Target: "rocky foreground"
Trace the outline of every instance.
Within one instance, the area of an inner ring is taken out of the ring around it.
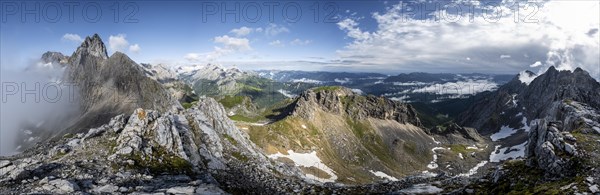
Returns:
[[[248,139],[248,135],[238,130],[232,122],[226,119],[224,108],[212,98],[201,98],[195,107],[189,109],[175,108],[165,113],[149,110],[137,109],[130,116],[120,115],[115,117],[107,124],[91,129],[86,133],[68,134],[56,141],[38,145],[16,156],[4,157],[0,160],[0,194],[42,193],[59,194],[97,194],[106,193],[143,194],[147,193],[172,194],[285,193],[349,193],[388,192],[399,191],[410,187],[416,183],[423,183],[443,178],[410,177],[394,182],[360,186],[326,185],[308,182],[303,180],[297,167],[290,167],[280,163],[273,163]]]

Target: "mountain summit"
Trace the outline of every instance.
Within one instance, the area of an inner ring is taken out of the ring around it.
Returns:
[[[69,64],[65,73],[66,81],[74,83],[78,89],[81,104],[82,118],[72,128],[73,131],[83,128],[87,128],[106,123],[111,118],[117,115],[133,112],[136,108],[153,109],[161,111],[165,111],[173,105],[176,105],[168,93],[160,83],[146,76],[142,67],[132,60],[126,55],[120,52],[116,52],[109,57],[107,57],[106,47],[99,36],[96,34],[91,37],[86,37],[85,41],[78,47],[69,60]]]
[[[95,34],[91,37],[86,37],[86,38],[83,42],[80,47],[77,48],[77,49],[72,56],[79,56],[74,58],[72,59],[74,60],[80,60],[82,56],[87,56],[89,55],[103,59],[107,59],[108,57],[107,50],[102,40],[98,34]]]
[[[600,107],[600,84],[585,71],[579,68],[573,71],[559,71],[551,66],[545,73],[536,77],[528,83],[521,80],[521,75],[514,76],[513,80],[499,88],[497,91],[478,96],[476,102],[466,111],[459,117],[461,125],[473,127],[477,129],[483,134],[488,134],[496,132],[504,125],[515,127],[523,126],[522,121],[525,116],[525,125],[533,119],[542,118],[549,113],[548,109],[551,108],[553,103],[557,101],[568,100],[583,102],[597,109]]]

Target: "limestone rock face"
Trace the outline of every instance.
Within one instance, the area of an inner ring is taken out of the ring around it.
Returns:
[[[0,158],[0,193],[14,192],[23,193],[49,193],[68,194],[81,192],[100,193],[164,192],[193,194],[193,192],[224,194],[211,174],[228,176],[230,170],[236,174],[254,174],[252,180],[264,179],[271,170],[278,170],[280,174],[290,170],[274,167],[261,151],[249,139],[247,134],[236,127],[232,121],[228,119],[224,109],[215,99],[202,97],[194,107],[186,110],[177,107],[165,112],[139,108],[128,115],[117,115],[106,124],[91,129],[86,133],[81,133],[62,138],[55,143],[47,143],[8,160]],[[140,186],[132,186],[132,180],[143,183],[150,182],[150,187]],[[27,189],[13,184],[21,181],[27,183]],[[201,179],[193,182],[190,177]],[[272,174],[269,178],[275,178]]]
[[[528,159],[528,165],[538,167],[545,170],[552,175],[562,176],[576,173],[573,168],[575,161],[579,161],[582,158],[591,158],[593,162],[598,155],[596,151],[592,151],[581,148],[577,145],[590,143],[579,143],[584,140],[577,140],[573,133],[578,133],[582,139],[589,139],[600,134],[600,113],[595,109],[583,103],[572,101],[565,101],[561,102],[555,102],[546,109],[545,118],[533,121],[526,149],[525,154]]]
[[[309,119],[314,118],[315,109],[319,109],[336,114],[345,115],[357,120],[361,120],[371,118],[386,120],[393,120],[403,124],[409,123],[418,126],[422,126],[413,107],[410,105],[390,100],[386,98],[373,96],[362,96],[351,91],[350,89],[342,87],[334,87],[331,89],[319,89],[307,90],[300,95],[296,102],[296,106],[291,114]]]
[[[540,168],[553,175],[562,176],[572,174],[574,163],[572,158],[580,156],[574,144],[573,136],[568,132],[561,131],[557,123],[550,123],[543,119],[535,121],[529,134],[528,144],[525,151],[525,154],[528,160],[527,162],[529,166],[535,166]]]
[[[249,140],[247,134],[243,133],[230,121],[221,105],[212,98],[201,98],[198,102],[198,106],[187,110],[175,109],[163,114],[152,110],[136,109],[128,120],[116,141],[117,145],[115,149],[116,153],[109,158],[123,161],[135,160],[135,158],[148,159],[154,158],[157,154],[177,157],[203,168],[207,166],[211,169],[225,169],[225,151],[236,151],[264,162],[265,159]],[[222,141],[226,138],[236,140],[235,144],[231,143],[226,144]],[[119,121],[117,116],[114,120]]]
[[[429,130],[429,133],[433,135],[439,135],[440,140],[444,140],[448,143],[457,144],[462,144],[471,145],[474,143],[485,143],[486,139],[479,134],[476,129],[458,126],[456,123],[450,123],[443,126],[437,126]]]

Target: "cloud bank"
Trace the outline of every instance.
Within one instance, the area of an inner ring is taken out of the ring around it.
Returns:
[[[351,42],[337,52],[340,59],[356,63],[341,64],[351,68],[376,69],[386,69],[410,71],[441,72],[453,72],[457,70],[468,72],[516,73],[524,69],[536,68],[532,71],[544,72],[549,66],[555,66],[560,70],[571,70],[580,67],[590,72],[596,79],[600,79],[599,54],[600,36],[597,29],[600,25],[599,7],[600,1],[548,1],[533,3],[520,2],[519,12],[515,11],[515,2],[505,0],[493,6],[480,1],[455,2],[463,9],[459,12],[455,3],[444,1],[440,2],[441,8],[427,14],[425,18],[413,17],[419,13],[415,8],[415,4],[400,3],[392,6],[382,13],[373,13],[371,17],[377,22],[376,29],[368,31],[361,28],[360,19],[348,18],[337,23],[338,27],[345,32]],[[468,11],[469,7],[475,8],[473,12]]]

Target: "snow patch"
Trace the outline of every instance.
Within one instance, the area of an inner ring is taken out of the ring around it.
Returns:
[[[458,155],[460,159],[464,159],[463,155],[461,154],[463,153],[459,153]]]
[[[439,144],[438,145],[442,143],[438,141],[436,141],[434,137],[431,137],[435,144]]]
[[[408,188],[400,190],[399,192],[409,194],[434,194],[439,193],[443,191],[444,190],[440,188],[432,185],[430,184],[417,184]]]
[[[286,90],[281,89],[279,90],[278,91],[278,92],[285,96],[289,98],[295,98],[296,96],[297,95],[293,94]]]
[[[438,174],[427,171],[421,171],[423,172],[419,175],[418,176],[418,177],[429,178],[438,176]]]
[[[473,150],[482,150],[484,149],[480,149],[476,146],[474,145],[472,146],[467,146],[466,149],[467,149],[470,150],[468,149]]]
[[[527,143],[527,141],[524,143],[510,147],[500,148],[500,145],[496,146],[495,145],[495,149],[490,155],[490,162],[498,162],[510,159],[515,159],[519,157],[524,157],[525,147]],[[511,151],[507,153],[506,154],[507,151]]]
[[[439,167],[437,163],[437,159],[438,157],[436,151],[437,150],[441,150],[446,148],[439,147],[435,147],[430,150],[433,152],[433,160],[426,166],[430,169],[435,169]]]
[[[595,193],[600,192],[600,190],[597,184],[591,185],[587,184],[589,185],[589,190],[593,193]]]
[[[390,176],[383,172],[379,171],[374,172],[373,170],[369,170],[369,172],[370,172],[376,176],[386,179],[387,179],[391,181],[398,181],[398,179],[394,177]]]
[[[306,125],[302,125],[300,126],[304,129],[307,129],[307,126]]]
[[[517,107],[518,99],[517,101],[516,96],[519,94],[512,94],[511,96],[511,100],[508,101],[504,104],[506,105],[511,104],[513,108],[514,107]],[[504,110],[503,112],[500,114],[504,114]],[[519,115],[518,113],[517,116]],[[521,112],[520,114],[522,114]]]
[[[514,129],[507,126],[502,126],[499,132],[493,134],[489,137],[493,140],[491,141],[496,141],[510,136],[517,132],[518,131]]]
[[[593,129],[599,133],[600,133],[600,127],[597,127],[595,126],[591,128],[593,128]]]
[[[268,155],[268,158],[275,159],[282,157],[289,158],[294,162],[296,166],[300,166],[309,168],[310,167],[314,167],[319,169],[325,172],[331,176],[328,178],[323,178],[310,174],[304,174],[307,178],[315,180],[322,182],[335,182],[337,179],[337,177],[332,169],[322,163],[321,159],[317,155],[316,151],[312,151],[311,153],[296,153],[292,150],[288,150],[288,155],[284,155],[279,152],[275,154]]]
[[[362,95],[365,93],[360,89],[351,89],[351,91],[358,94],[358,95]]]
[[[473,175],[476,174],[478,169],[482,167],[489,162],[487,161],[482,161],[479,163],[474,167],[467,172],[469,173],[465,173],[459,174],[459,176],[464,177],[468,177]]]
[[[524,127],[523,127],[525,131],[525,132],[529,132],[530,131],[530,127],[528,122],[527,124],[527,119],[528,118],[524,117],[523,116],[522,123]]]

